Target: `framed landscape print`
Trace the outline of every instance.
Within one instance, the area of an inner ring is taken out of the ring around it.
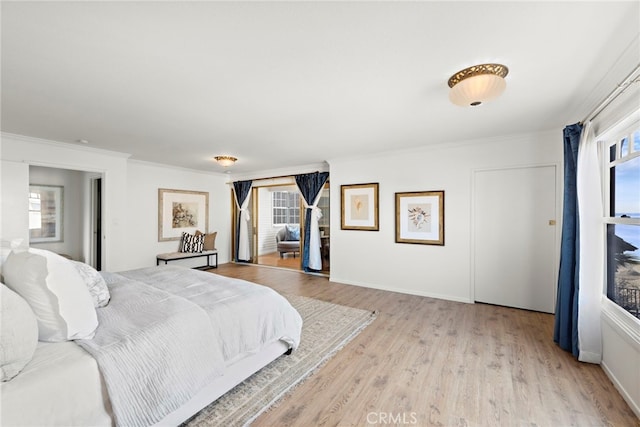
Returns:
[[[444,191],[427,191],[423,192],[415,192],[395,193],[396,197],[396,243],[408,243],[438,245],[444,245]]]
[[[167,189],[159,189],[158,190],[158,241],[162,241],[179,240],[184,232],[191,234],[198,230],[205,234],[208,233],[208,201],[209,193],[205,192],[190,191]]]
[[[341,229],[346,230],[354,230],[379,231],[379,226],[378,213],[379,209],[378,202],[378,183],[370,183],[366,184],[341,185]]]
[[[40,185],[29,185],[29,239],[31,243],[58,242],[63,242],[63,206],[64,186]]]

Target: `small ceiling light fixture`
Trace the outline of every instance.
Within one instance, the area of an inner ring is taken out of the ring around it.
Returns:
[[[456,73],[448,80],[448,84],[451,89],[449,95],[451,102],[460,106],[477,106],[485,102],[496,98],[502,94],[506,87],[506,83],[504,78],[508,73],[508,68],[500,64],[491,63],[472,66],[462,70]]]
[[[215,159],[217,163],[226,168],[227,167],[231,166],[237,161],[236,157],[225,155],[221,155],[223,156],[215,156],[214,159]]]

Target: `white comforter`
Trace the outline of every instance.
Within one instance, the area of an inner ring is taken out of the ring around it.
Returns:
[[[39,342],[33,358],[19,374],[10,381],[0,383],[0,425],[9,427],[22,426],[28,427],[39,426],[112,426],[110,405],[97,363],[88,353],[71,341],[66,342]]]
[[[162,266],[105,275],[111,292],[111,302],[107,307],[97,310],[100,324],[94,339],[76,341],[97,360],[106,383],[116,420],[119,425],[148,425],[158,421],[185,402],[214,377],[223,374],[225,367],[277,340],[286,341],[293,350],[298,347],[302,323],[301,317],[285,298],[269,288],[248,282],[190,269],[172,266]]]

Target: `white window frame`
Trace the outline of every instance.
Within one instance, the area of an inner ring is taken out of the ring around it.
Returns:
[[[29,229],[41,229],[41,215],[42,217],[41,209],[41,205],[42,201],[39,193],[35,192],[29,192]]]
[[[603,309],[606,314],[615,319],[617,323],[629,332],[637,329],[637,325],[640,325],[640,320],[608,297],[608,280],[607,273],[608,269],[607,226],[611,224],[630,225],[640,225],[640,218],[625,218],[610,216],[610,168],[640,156],[640,150],[634,147],[633,136],[634,132],[640,128],[640,121],[635,119],[630,122],[622,124],[598,139],[603,146],[601,153],[602,157],[603,205],[604,209],[603,216],[604,249],[605,257],[603,261],[605,264],[603,286]],[[626,136],[629,143],[629,153],[621,159],[621,142]],[[616,145],[616,160],[610,161],[610,147]],[[640,337],[637,333],[632,333],[636,338]]]
[[[290,191],[285,190],[283,191],[273,191],[271,195],[272,207],[271,215],[272,219],[272,223],[274,227],[283,226],[287,224],[300,224],[300,194]],[[295,194],[298,206],[294,207],[283,207],[275,206],[275,197],[281,194],[286,193],[288,198],[290,194]],[[283,215],[285,222],[276,222],[275,209],[287,211]],[[291,219],[295,219],[297,217],[298,221],[290,221]],[[295,214],[291,214],[294,212],[295,210]]]

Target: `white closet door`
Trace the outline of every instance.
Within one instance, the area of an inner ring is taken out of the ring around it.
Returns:
[[[556,236],[558,232],[556,205],[556,166],[541,166],[482,171],[476,171],[474,175],[474,275],[475,301],[551,313],[555,311],[557,257]]]

